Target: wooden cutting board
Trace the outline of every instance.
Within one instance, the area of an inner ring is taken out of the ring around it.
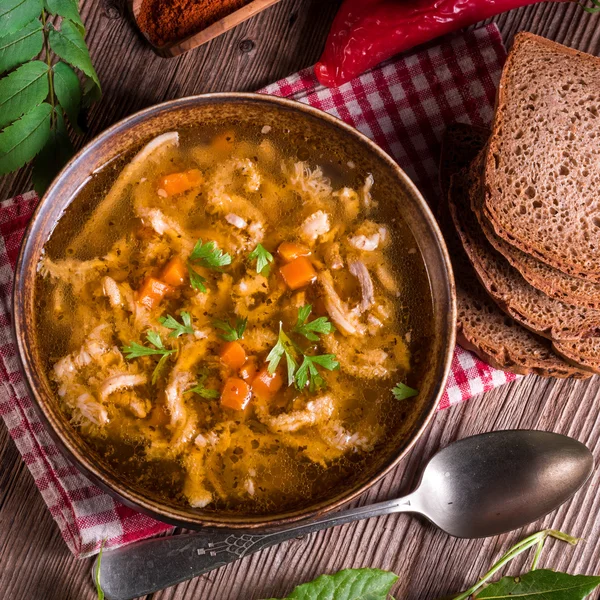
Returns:
[[[272,5],[281,0],[255,0],[228,15],[206,28],[178,41],[172,42],[162,46],[157,46],[153,43],[139,26],[138,17],[142,4],[143,0],[128,0],[128,6],[136,25],[156,54],[163,57],[168,58],[177,56],[201,45],[224,33]]]

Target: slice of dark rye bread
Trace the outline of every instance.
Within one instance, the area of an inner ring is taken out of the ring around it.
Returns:
[[[550,297],[532,286],[510,265],[506,259],[491,246],[481,229],[478,221],[471,208],[470,194],[482,194],[481,169],[484,163],[479,156],[471,168],[463,170],[452,178],[449,206],[454,223],[465,250],[481,282],[488,293],[504,311],[524,326],[542,336],[554,339],[576,339],[600,335],[600,310],[572,306]]]
[[[483,130],[474,130],[468,125],[456,124],[445,131],[442,147],[440,183],[443,194],[438,217],[453,262],[457,297],[457,338],[460,345],[473,352],[486,362],[497,368],[510,370],[520,374],[534,373],[546,377],[563,377],[584,378],[591,376],[589,372],[567,364],[553,352],[549,341],[534,334],[521,326],[499,309],[484,290],[466,256],[453,226],[448,210],[446,198],[452,174],[464,167],[476,156],[487,133]]]
[[[502,72],[495,118],[487,155],[485,174],[486,193],[484,212],[497,234],[511,244],[566,273],[600,282],[600,166],[600,59],[528,33],[519,33]]]

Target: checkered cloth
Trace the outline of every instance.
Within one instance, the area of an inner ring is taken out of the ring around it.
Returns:
[[[437,167],[440,138],[446,124],[457,120],[478,125],[487,125],[492,117],[496,87],[505,57],[505,51],[497,26],[491,25],[474,31],[446,38],[439,44],[426,47],[415,53],[403,55],[336,89],[325,89],[318,84],[310,68],[276,83],[261,91],[268,94],[289,97],[336,115],[374,140],[395,158],[429,200],[434,200],[439,193],[437,186]],[[171,527],[127,508],[93,485],[60,453],[34,412],[20,373],[10,329],[10,300],[13,271],[24,229],[37,202],[35,194],[29,193],[0,203],[0,382],[2,386],[0,412],[70,550],[78,557],[85,557],[97,552],[103,540],[105,548],[113,548],[166,531]],[[448,383],[439,407],[446,408],[515,378],[512,374],[493,369],[457,346]]]

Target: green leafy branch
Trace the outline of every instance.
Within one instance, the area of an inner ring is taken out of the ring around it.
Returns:
[[[33,178],[34,187],[39,194],[43,193],[57,173],[73,154],[73,147],[68,135],[66,124],[67,120],[74,131],[80,132],[78,121],[81,110],[101,98],[100,84],[84,40],[85,30],[79,14],[77,0],[4,0],[0,5],[0,77],[0,129],[0,175],[11,173],[34,159]]]

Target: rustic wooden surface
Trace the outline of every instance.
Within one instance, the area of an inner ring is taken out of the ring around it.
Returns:
[[[251,600],[285,595],[293,586],[321,574],[349,567],[369,566],[394,570],[400,577],[395,596],[404,600],[433,600],[465,588],[481,574],[500,551],[526,533],[545,527],[556,527],[587,539],[574,549],[551,542],[543,560],[543,566],[588,574],[600,574],[600,503],[598,471],[591,483],[556,513],[520,532],[491,539],[468,541],[449,538],[426,523],[402,514],[353,524],[291,541],[152,596],[152,600]],[[169,62],[156,57],[131,28],[121,0],[85,0],[82,15],[88,29],[88,42],[105,92],[102,102],[92,110],[87,139],[134,111],[168,99],[210,91],[253,90],[316,61],[340,0],[285,0],[204,47]],[[411,488],[421,463],[447,443],[472,434],[504,428],[539,428],[572,435],[588,445],[600,462],[600,379],[583,382],[550,381],[529,377],[439,413],[410,456],[397,470],[360,499],[360,504],[390,498]],[[0,599],[90,600],[96,597],[89,581],[91,560],[73,560],[4,426],[0,425]],[[517,31],[531,31],[600,56],[600,19],[571,4],[543,4],[511,12],[496,19],[508,45]],[[30,189],[29,170],[0,179],[0,199]]]

